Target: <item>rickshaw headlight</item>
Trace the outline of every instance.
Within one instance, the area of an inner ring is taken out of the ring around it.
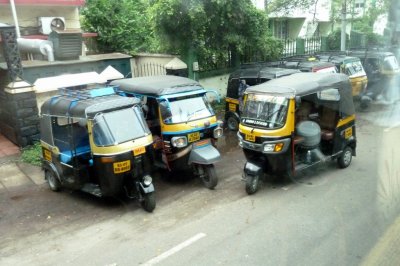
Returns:
[[[215,127],[213,134],[214,138],[219,138],[223,136],[223,129],[221,127],[217,127],[216,129]]]
[[[145,175],[143,178],[143,184],[146,186],[150,186],[152,182],[152,177],[149,175]]]
[[[281,142],[281,143],[265,144],[264,147],[264,152],[278,152],[282,151],[284,145],[285,144]]]
[[[275,145],[276,144],[267,144],[265,145],[264,146],[264,152],[270,152],[274,151]]]
[[[173,146],[178,148],[187,146],[187,140],[186,136],[181,136],[177,137],[173,137],[171,140],[172,147]]]

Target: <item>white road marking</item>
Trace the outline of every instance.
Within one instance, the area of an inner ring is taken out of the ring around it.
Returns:
[[[183,242],[174,247],[158,256],[144,263],[143,265],[147,266],[154,265],[160,262],[170,256],[178,252],[184,248],[192,244],[197,241],[206,236],[206,234],[202,233],[198,233],[198,234]]]

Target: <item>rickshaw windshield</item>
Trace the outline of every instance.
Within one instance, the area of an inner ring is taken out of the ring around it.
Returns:
[[[287,114],[289,100],[285,97],[279,96],[256,94],[248,94],[246,102],[244,108],[242,118],[242,123],[247,124],[253,126],[258,126],[273,129],[282,127],[285,123]]]
[[[197,94],[195,95],[191,95],[182,97],[172,98],[168,98],[170,112],[169,117],[163,117],[163,119],[166,124],[170,124],[181,123],[200,119],[212,116],[214,112],[205,94],[201,95]]]
[[[95,116],[94,120],[93,129],[94,143],[98,146],[110,146],[115,145],[139,138],[151,133],[144,123],[144,119],[142,114],[138,107],[133,107],[135,108],[124,109],[106,113],[100,113]]]
[[[396,56],[387,56],[389,57],[385,57],[383,67],[384,70],[389,71],[398,70],[399,68],[399,66],[396,58],[394,57]]]
[[[345,74],[352,78],[356,77],[365,76],[366,74],[362,65],[360,61],[353,61],[351,62],[347,62],[344,64],[345,70]]]

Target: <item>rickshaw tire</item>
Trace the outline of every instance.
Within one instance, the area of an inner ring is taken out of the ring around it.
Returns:
[[[144,210],[151,213],[155,209],[156,205],[156,201],[155,197],[154,192],[152,192],[143,195],[143,202],[142,200],[141,204]]]
[[[353,152],[351,148],[352,147],[346,146],[343,151],[342,153],[337,159],[338,166],[343,169],[348,167],[351,163],[352,159],[352,154]]]
[[[258,175],[250,175],[246,174],[246,184],[245,189],[246,187],[246,193],[249,195],[251,195],[257,192],[259,188],[260,176]]]
[[[229,115],[226,121],[228,129],[232,131],[237,131],[239,127],[239,122],[237,118],[233,115]]]
[[[61,190],[61,184],[60,182],[55,175],[55,174],[52,170],[46,169],[45,170],[45,178],[48,183],[49,186],[52,191],[57,192]]]
[[[217,186],[218,182],[218,178],[216,174],[215,168],[216,167],[212,164],[208,165],[204,165],[200,167],[203,167],[205,174],[203,178],[202,176],[202,181],[205,187],[209,189],[213,189]]]

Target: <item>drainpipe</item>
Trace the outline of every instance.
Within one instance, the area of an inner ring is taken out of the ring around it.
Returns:
[[[10,0],[10,4],[13,18],[15,26],[16,34],[17,39],[21,37],[18,21],[16,12],[14,0]]]

